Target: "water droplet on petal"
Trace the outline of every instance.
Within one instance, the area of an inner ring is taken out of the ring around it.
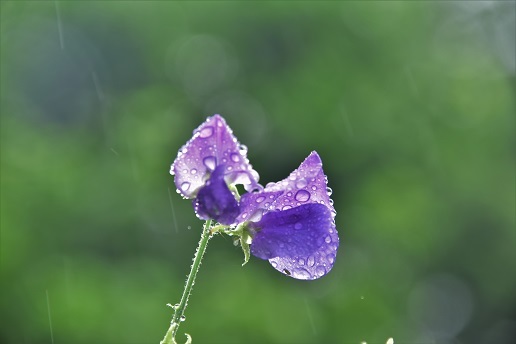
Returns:
[[[294,270],[293,269],[292,276],[298,279],[309,279],[312,277],[311,275],[306,269],[302,268],[298,268]]]
[[[296,187],[300,189],[306,187],[307,183],[307,182],[305,178],[303,178],[299,179],[296,183]]]
[[[332,192],[333,192],[331,188],[329,187],[326,188],[326,189],[328,196],[331,196]]]
[[[180,318],[180,321],[183,322],[187,319],[186,318],[183,314]]]
[[[188,169],[183,169],[182,173],[183,171],[183,174],[187,174],[188,173]]]
[[[324,266],[320,265],[318,267],[317,265],[315,272],[319,277],[323,276],[326,272],[326,270]]]
[[[291,205],[286,205],[281,209],[283,210],[287,210],[293,207],[289,206]]]
[[[277,267],[277,263],[274,261],[270,261],[271,265],[275,268]]]
[[[326,236],[325,241],[327,244],[331,243],[332,240],[330,236],[328,236],[330,235]]]
[[[298,230],[302,229],[303,225],[299,222],[294,225],[294,229]]]
[[[213,156],[208,156],[203,159],[203,163],[208,169],[213,170],[215,169],[216,165],[216,158]]]
[[[258,196],[260,197],[256,198],[256,202],[259,203],[263,202],[265,199],[265,197],[263,196]]]
[[[305,264],[305,260],[301,258],[299,260],[299,265],[304,265]]]
[[[193,175],[195,175],[197,172],[198,171],[194,168],[189,172]]]
[[[191,184],[189,183],[191,182],[183,182],[181,185],[181,190],[184,191],[188,191],[188,188],[189,190]]]
[[[307,262],[308,266],[313,267],[315,263],[315,259],[314,256],[309,256]]]
[[[200,134],[199,134],[201,138],[207,138],[212,136],[214,132],[214,128],[212,126],[208,126],[204,128],[200,131]]]
[[[315,185],[310,188],[314,191],[318,190],[317,189],[317,187]]]
[[[232,153],[230,157],[232,161],[238,163],[240,160],[240,155],[236,153]]]
[[[333,264],[335,260],[335,255],[333,254],[328,254],[326,258],[327,258],[327,261],[331,264]]]
[[[296,200],[300,202],[305,202],[309,200],[310,198],[310,194],[308,191],[304,190],[300,190],[296,193],[295,198]]]

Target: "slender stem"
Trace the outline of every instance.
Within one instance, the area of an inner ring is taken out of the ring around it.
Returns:
[[[188,276],[180,302],[177,306],[174,306],[175,312],[172,319],[171,324],[164,338],[159,344],[170,344],[175,343],[175,338],[186,308],[188,300],[194,285],[196,276],[201,264],[202,258],[206,249],[209,240],[212,234],[210,230],[212,220],[207,220],[204,225],[203,231],[196,251],[194,257],[190,272]]]

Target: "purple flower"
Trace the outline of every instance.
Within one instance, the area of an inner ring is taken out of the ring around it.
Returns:
[[[298,168],[290,174],[288,178],[276,183],[269,183],[264,189],[258,183],[259,177],[247,160],[245,147],[240,145],[221,116],[213,115],[195,130],[192,138],[180,151],[171,168],[178,191],[184,198],[192,199],[196,215],[203,219],[213,219],[225,226],[229,235],[238,235],[247,260],[250,246],[250,253],[259,258],[268,260],[275,269],[293,278],[306,280],[319,278],[329,272],[333,266],[339,242],[334,220],[336,213],[330,198],[331,190],[327,188],[327,179],[323,172],[321,159],[316,152],[312,152]],[[248,192],[240,198],[234,185],[242,184]]]
[[[234,194],[229,190],[228,185],[242,184],[247,191],[262,189],[258,182],[259,177],[257,172],[253,170],[246,156],[248,148],[239,144],[224,120],[220,115],[211,116],[193,132],[193,136],[180,150],[177,157],[171,167],[170,172],[173,176],[178,192],[185,198],[192,199],[197,216],[203,219],[213,219],[225,225],[232,225],[239,213],[239,207]]]
[[[251,253],[258,258],[267,259],[275,269],[285,274],[298,279],[316,279],[328,273],[333,266],[339,244],[339,239],[335,226],[334,218],[336,213],[330,198],[331,190],[327,188],[327,179],[322,169],[322,162],[317,152],[312,152],[299,167],[285,179],[277,183],[271,183],[267,185],[263,192],[243,195],[241,202],[241,216],[248,213],[251,218],[249,225],[252,237]],[[271,202],[258,203],[263,200],[270,200]]]

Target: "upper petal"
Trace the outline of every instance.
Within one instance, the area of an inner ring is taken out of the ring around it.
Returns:
[[[289,176],[280,182],[267,184],[264,191],[268,192],[277,191],[284,191],[282,195],[278,197],[272,206],[272,210],[286,210],[303,204],[314,203],[319,203],[324,205],[329,208],[334,218],[336,213],[333,205],[333,201],[330,199],[331,191],[327,186],[327,178],[324,173],[322,167],[322,161],[317,153],[314,150],[301,164],[297,169],[292,172]]]
[[[193,132],[193,137],[180,149],[177,157],[171,167],[170,172],[173,176],[178,191],[184,198],[193,198],[207,179],[209,174],[218,166],[225,164],[225,180],[233,184],[243,184],[247,190],[259,188],[258,182],[259,176],[253,169],[247,158],[247,149],[239,144],[232,131],[220,115],[215,115],[210,117]]]

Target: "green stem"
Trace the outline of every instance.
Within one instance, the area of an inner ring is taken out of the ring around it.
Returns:
[[[176,335],[184,314],[188,300],[194,285],[196,276],[201,264],[202,258],[206,249],[208,242],[212,235],[210,229],[212,220],[207,220],[204,225],[203,231],[196,251],[194,257],[190,272],[188,276],[182,296],[179,304],[173,307],[175,310],[170,326],[164,338],[159,344],[174,344]]]

